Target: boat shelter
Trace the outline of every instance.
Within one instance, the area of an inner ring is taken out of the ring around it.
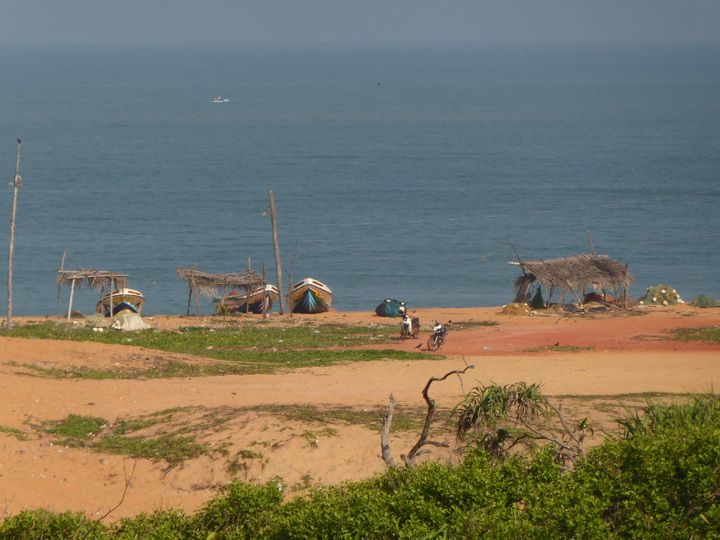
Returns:
[[[257,288],[266,286],[265,279],[249,270],[244,272],[240,272],[224,274],[219,274],[200,272],[194,266],[188,269],[176,268],[177,277],[187,280],[189,289],[189,293],[187,313],[189,315],[191,302],[194,295],[198,317],[201,313],[199,298],[200,294],[207,297],[217,296],[220,289],[223,289],[223,298],[226,297],[228,288],[241,288],[248,294]]]
[[[560,299],[558,303],[562,304],[562,300],[568,291],[572,294],[580,306],[582,306],[582,297],[590,290],[606,292],[612,291],[617,299],[618,291],[622,291],[623,302],[627,302],[629,287],[633,280],[628,268],[627,264],[619,262],[605,255],[587,254],[581,254],[567,257],[530,261],[519,260],[519,264],[523,271],[523,275],[515,279],[514,285],[516,293],[514,303],[526,303],[530,301],[530,292],[532,287],[544,285],[548,292],[548,301],[556,289],[562,291]]]
[[[128,275],[114,272],[91,269],[85,269],[79,268],[73,271],[58,270],[58,304],[60,296],[60,289],[63,284],[70,283],[70,297],[67,318],[69,322],[71,316],[75,290],[85,284],[86,285],[94,288],[100,292],[101,297],[106,285],[111,292],[117,288],[126,288]]]

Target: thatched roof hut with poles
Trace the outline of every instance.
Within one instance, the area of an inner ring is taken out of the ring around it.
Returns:
[[[91,269],[85,269],[79,268],[73,271],[58,270],[58,301],[60,288],[64,283],[69,283],[71,289],[67,319],[70,320],[75,290],[85,284],[96,289],[100,292],[101,297],[106,285],[111,292],[116,288],[126,288],[128,275],[114,272]]]
[[[588,291],[592,290],[605,292],[611,290],[616,298],[618,291],[622,290],[622,297],[626,300],[628,296],[628,290],[633,278],[628,269],[627,264],[619,262],[605,255],[598,255],[593,253],[576,255],[567,257],[531,261],[519,260],[519,264],[523,271],[523,275],[516,278],[514,285],[516,293],[514,303],[526,303],[530,301],[530,292],[533,285],[539,286],[544,285],[548,292],[548,301],[556,289],[563,291],[558,303],[562,304],[562,300],[566,292],[570,292],[581,307],[583,302],[576,292],[581,291],[583,296]]]
[[[265,286],[265,279],[250,270],[243,272],[220,274],[209,273],[197,271],[194,266],[188,269],[176,268],[176,273],[179,278],[187,280],[189,289],[189,293],[187,313],[189,315],[192,297],[195,296],[196,307],[198,316],[200,316],[201,312],[199,300],[200,295],[208,297],[216,296],[221,288],[223,291],[223,300],[227,297],[227,288],[242,288],[247,295],[252,291]]]

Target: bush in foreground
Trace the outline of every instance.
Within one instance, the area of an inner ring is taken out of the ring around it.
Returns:
[[[108,525],[93,522],[81,514],[52,514],[45,511],[25,512],[6,519],[0,527],[0,538],[275,538],[593,538],[624,537],[661,538],[720,538],[720,400],[712,396],[699,396],[687,405],[667,406],[649,405],[645,414],[622,419],[623,434],[590,451],[573,472],[565,472],[555,460],[555,453],[549,448],[528,456],[515,456],[499,463],[480,450],[470,451],[460,466],[429,464],[413,468],[394,469],[368,481],[316,489],[306,497],[284,503],[276,481],[260,487],[233,483],[192,517],[176,510],[158,511]]]

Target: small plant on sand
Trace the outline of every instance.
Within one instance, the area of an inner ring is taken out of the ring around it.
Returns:
[[[461,330],[469,328],[480,327],[492,327],[501,325],[496,321],[477,321],[472,320],[468,321],[453,321],[452,326],[454,330]]]
[[[86,446],[91,440],[99,435],[107,425],[107,420],[97,417],[88,417],[70,414],[66,419],[56,423],[45,423],[44,431],[50,434],[64,437],[64,439],[52,441],[56,444],[60,444],[72,447],[79,447]]]
[[[338,433],[337,429],[326,427],[316,431],[314,430],[307,430],[303,432],[301,436],[309,441],[310,446],[317,447],[319,444],[319,439],[323,437],[336,437]]]
[[[529,440],[549,442],[554,446],[556,459],[568,469],[574,469],[579,459],[585,456],[584,438],[594,433],[592,426],[587,418],[580,419],[571,426],[566,423],[561,407],[554,406],[541,392],[539,385],[519,382],[506,385],[481,385],[473,388],[452,413],[456,418],[456,431],[458,440],[466,440],[470,434],[480,434],[476,441],[477,445],[492,450],[492,454],[498,456],[505,454],[518,443]],[[560,425],[552,427],[546,422],[554,417]],[[499,424],[506,424],[511,427],[504,426],[497,429]]]
[[[28,440],[28,436],[21,430],[15,428],[11,428],[3,426],[0,426],[0,433],[5,433],[13,436],[17,439],[21,441]]]
[[[720,327],[712,327],[710,328],[691,328],[678,330],[676,333],[676,339],[680,341],[699,341],[711,344],[716,344],[720,343]]]
[[[547,346],[530,348],[526,349],[526,352],[540,352],[544,351],[551,352],[570,352],[575,353],[583,351],[591,350],[595,347],[587,346],[589,347],[569,346],[554,345],[550,346]]]

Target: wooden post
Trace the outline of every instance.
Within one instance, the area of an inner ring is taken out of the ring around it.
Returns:
[[[19,172],[21,149],[21,141],[17,138],[17,149],[16,168],[13,182],[10,185],[14,187],[13,203],[12,208],[10,232],[10,239],[8,261],[8,301],[7,324],[7,329],[11,329],[12,317],[12,292],[13,270],[14,235],[15,235],[16,225],[15,223],[18,193],[19,189],[22,185],[22,180]]]
[[[198,316],[202,316],[201,311],[199,297],[199,293],[197,289],[198,288],[193,288],[194,296],[195,294],[196,307]]]
[[[591,234],[590,230],[587,231],[587,236],[591,251],[592,255],[596,255],[596,251],[592,241]]]
[[[266,264],[263,260],[262,265],[262,277],[263,281],[262,286],[263,286],[262,309],[262,313],[263,319],[267,319],[268,297],[266,275]]]
[[[58,291],[56,309],[56,315],[58,318],[60,314],[59,312],[60,308],[61,292],[61,286],[62,285],[58,284]],[[61,268],[59,274],[61,274],[64,270],[64,265],[67,252],[65,249],[61,262]]]
[[[112,320],[113,314],[113,298],[114,298],[113,294],[114,282],[112,274],[110,275],[109,298],[109,316]],[[102,302],[102,298],[101,296],[101,300]]]
[[[280,251],[278,239],[276,216],[273,191],[269,190],[269,196],[273,238],[275,257],[278,288],[279,292],[283,290]],[[279,299],[280,301],[280,308],[281,314],[285,314],[285,300],[281,294]]]
[[[287,296],[288,300],[288,308],[290,317],[292,317],[294,310],[295,305],[294,304],[294,299],[292,295],[293,283],[292,271],[289,275],[289,283]]]
[[[76,280],[72,278],[71,283],[71,289],[69,303],[67,318],[68,323],[69,322],[71,318],[74,294]]]

